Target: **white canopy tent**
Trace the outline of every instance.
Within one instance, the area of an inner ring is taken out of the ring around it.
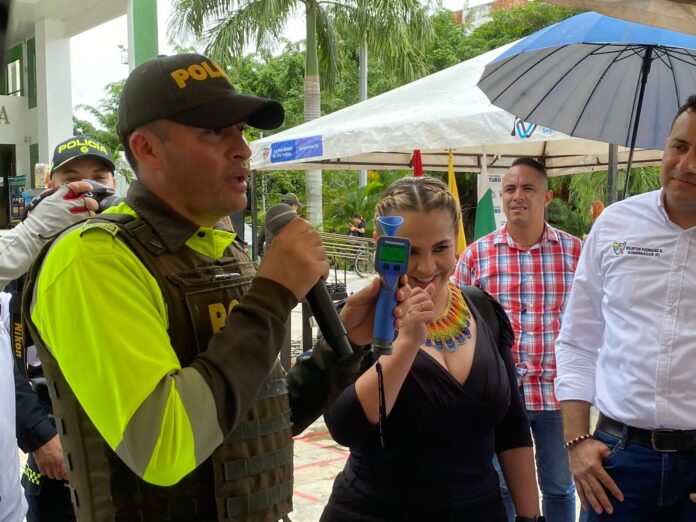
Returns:
[[[251,143],[252,154],[251,165],[255,170],[354,169],[368,169],[381,170],[410,168],[413,150],[421,150],[424,170],[447,171],[448,150],[453,151],[455,170],[459,172],[477,172],[481,170],[482,158],[485,151],[489,172],[504,171],[517,156],[535,156],[545,164],[550,175],[607,170],[609,146],[605,143],[574,138],[552,130],[523,122],[493,105],[476,85],[486,64],[510,47],[504,46],[424,78],[331,114]],[[659,164],[661,151],[636,150],[634,167]],[[619,166],[625,165],[629,150],[619,146],[618,158]]]

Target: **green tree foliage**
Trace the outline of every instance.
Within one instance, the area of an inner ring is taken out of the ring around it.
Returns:
[[[299,8],[304,7],[306,26],[304,73],[304,120],[312,120],[321,114],[320,84],[331,89],[339,79],[341,55],[337,40],[337,25],[348,28],[377,53],[388,67],[394,69],[407,80],[414,79],[423,68],[418,49],[430,36],[430,21],[422,4],[417,0],[345,0],[328,2],[317,0],[240,0],[233,2],[226,0],[174,0],[172,17],[169,28],[170,35],[193,37],[202,43],[208,55],[226,68],[235,57],[243,56],[246,45],[252,45],[258,50],[270,51],[279,40],[287,22]],[[310,221],[322,223],[322,177],[319,171],[305,178]]]
[[[409,173],[404,171],[370,171],[368,177],[368,184],[363,187],[358,187],[358,180],[355,172],[345,171],[327,171],[325,176],[324,193],[325,208],[324,217],[324,231],[342,234],[349,232],[348,224],[353,214],[357,212],[362,215],[366,223],[366,237],[372,237],[374,226],[373,218],[375,205],[386,187],[392,182]]]
[[[96,123],[96,126],[87,119],[83,119],[73,116],[73,132],[77,135],[86,135],[92,137],[105,144],[112,155],[115,156],[123,149],[118,138],[116,127],[118,115],[118,107],[120,95],[125,79],[107,84],[105,88],[105,96],[94,106],[83,104],[76,106],[75,108],[83,111],[90,115]]]
[[[606,171],[563,176],[557,178],[560,187],[567,188],[568,193],[563,202],[578,218],[578,222],[583,233],[588,232],[591,224],[590,208],[592,201],[599,199],[606,203],[608,176]],[[630,183],[630,194],[637,194],[655,190],[660,187],[660,167],[641,167],[632,169]],[[617,185],[623,187],[625,176],[625,171],[620,171]]]
[[[464,59],[478,55],[529,35],[543,28],[564,20],[581,12],[556,6],[540,1],[532,1],[526,4],[514,6],[508,9],[494,9],[491,14],[492,21],[474,29],[467,39],[466,47],[472,54]]]

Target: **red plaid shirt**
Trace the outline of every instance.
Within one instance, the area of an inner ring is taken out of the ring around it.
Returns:
[[[547,225],[541,242],[528,248],[521,246],[512,239],[505,226],[470,245],[458,262],[453,278],[458,285],[467,284],[478,286],[496,298],[506,311],[511,321],[515,336],[513,351],[519,381],[522,386],[526,407],[530,410],[556,410],[560,408],[554,392],[554,380],[556,376],[556,366],[554,343],[559,333],[561,318],[567,302],[581,249],[581,241],[574,236]]]

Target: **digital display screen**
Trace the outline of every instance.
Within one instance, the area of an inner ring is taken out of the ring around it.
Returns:
[[[390,263],[405,264],[407,263],[408,249],[401,245],[391,245],[383,243],[380,248],[380,257],[379,261],[382,263]]]

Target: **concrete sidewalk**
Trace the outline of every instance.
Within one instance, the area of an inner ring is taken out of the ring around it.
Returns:
[[[336,475],[341,471],[348,456],[348,450],[333,441],[321,417],[299,436],[295,438],[295,444],[294,449],[295,461],[293,500],[294,510],[290,515],[292,522],[317,522],[329,498]]]

